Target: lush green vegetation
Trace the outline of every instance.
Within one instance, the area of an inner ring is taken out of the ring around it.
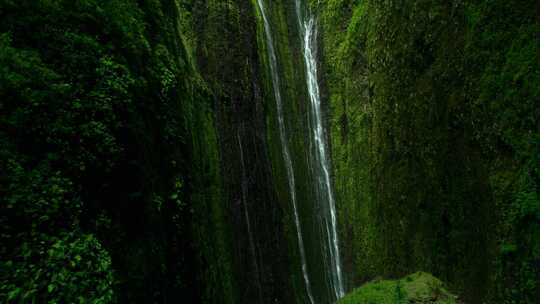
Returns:
[[[307,301],[278,126],[264,28],[256,0],[0,0],[0,273],[0,303],[303,303]],[[454,298],[431,276],[421,272],[395,281],[374,278],[398,278],[417,271],[431,272],[468,303],[535,303],[540,297],[540,43],[540,1],[467,0],[445,1],[310,0],[309,4],[318,15],[321,90],[327,111],[344,269],[350,290],[366,282],[340,303],[405,303],[410,300],[454,304]],[[293,0],[265,0],[276,50],[287,129],[309,267],[316,298],[327,293],[321,253],[309,159],[309,118],[301,44]]]
[[[210,108],[211,97],[193,67],[177,27],[180,10],[174,1],[6,1],[0,1],[0,199],[1,249],[0,298],[7,303],[71,303],[150,302],[199,297],[199,275],[194,275],[198,263],[210,249],[195,251],[195,247],[205,247],[192,239],[192,230],[196,230],[199,215],[216,214],[209,229],[221,221],[219,210],[210,210],[211,202],[219,198],[218,193],[207,192],[204,198],[197,198],[202,183],[209,181],[217,186],[216,142]],[[204,265],[227,265],[226,261],[215,262],[210,259]],[[227,259],[224,251],[219,259]],[[199,202],[195,211],[192,202]]]
[[[333,148],[337,188],[342,206],[341,220],[349,267],[354,267],[354,281],[361,282],[380,274],[395,276],[419,269],[434,272],[474,304],[487,300],[496,303],[533,303],[538,297],[540,280],[538,247],[540,238],[538,210],[540,203],[538,196],[539,108],[540,24],[537,17],[539,6],[535,1],[338,1],[325,1],[321,9],[326,67],[332,112]]]
[[[457,298],[445,289],[442,282],[431,275],[426,273],[419,272],[410,275],[398,280],[377,280],[367,283],[356,289],[337,303],[342,304],[405,304],[420,303],[443,304],[453,304],[457,303]]]

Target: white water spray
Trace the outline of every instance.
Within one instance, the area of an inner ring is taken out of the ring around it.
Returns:
[[[313,158],[315,162],[314,166],[317,179],[317,192],[320,203],[326,205],[326,208],[322,208],[325,227],[326,237],[328,241],[328,248],[331,268],[330,273],[331,285],[337,300],[344,296],[344,291],[339,248],[335,202],[331,186],[329,157],[327,153],[326,140],[323,123],[321,109],[321,102],[318,81],[316,52],[317,46],[317,35],[316,20],[309,10],[303,11],[301,0],[295,0],[297,17],[303,39],[302,47],[306,69],[306,77],[311,108],[310,109],[310,117],[314,149]]]

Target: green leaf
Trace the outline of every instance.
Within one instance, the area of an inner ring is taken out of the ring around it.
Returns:
[[[21,293],[22,289],[20,288],[15,288],[15,289],[9,292],[8,295],[8,300],[12,300],[17,298],[17,296]]]

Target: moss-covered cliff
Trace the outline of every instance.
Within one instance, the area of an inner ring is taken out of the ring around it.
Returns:
[[[265,28],[258,0],[0,0],[0,273],[0,303],[308,303],[306,273],[316,304],[332,302],[323,232],[311,155],[309,103],[301,32],[294,0],[263,0],[270,28]],[[349,289],[378,277],[400,277],[419,270],[432,272],[469,303],[534,303],[540,296],[540,201],[538,197],[540,141],[539,122],[540,6],[534,1],[469,0],[441,1],[312,0],[299,3],[310,6],[317,17],[323,113],[328,123],[342,256]],[[368,284],[343,300],[345,304],[364,299],[364,291],[382,299],[401,299],[401,287],[419,278]],[[291,192],[291,171],[294,176],[294,189],[307,263],[303,269]],[[272,72],[279,76],[283,125],[281,131]],[[272,37],[276,60],[275,72],[270,65],[268,34]],[[437,282],[433,277],[421,274],[419,282]],[[290,154],[290,171],[284,156],[284,142]]]
[[[0,2],[1,69],[2,215],[2,251],[1,295],[9,301],[60,301],[147,302],[263,303],[305,301],[305,294],[286,175],[277,128],[277,118],[260,13],[255,2],[237,1],[147,0],[142,1],[4,1]],[[313,276],[321,276],[317,237],[313,227],[310,180],[307,161],[305,82],[292,1],[274,1],[268,4],[282,82],[286,127],[293,160],[299,202],[309,254],[308,262]],[[323,282],[313,279],[316,289]]]
[[[538,297],[539,272],[538,161],[539,41],[538,3],[530,1],[353,1],[329,0],[319,6],[328,94],[332,114],[331,129],[336,187],[339,198],[340,220],[346,266],[356,284],[378,275],[396,276],[418,269],[430,271],[447,281],[473,304],[485,301],[531,303]]]

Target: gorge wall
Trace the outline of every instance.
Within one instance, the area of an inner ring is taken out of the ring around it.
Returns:
[[[539,22],[535,15],[539,10],[538,3],[517,1],[348,1],[318,1],[322,33],[327,95],[331,110],[332,150],[345,265],[355,285],[376,276],[401,276],[418,269],[431,272],[447,282],[469,303],[511,303],[532,303],[538,295],[539,272],[538,204],[538,110]]]
[[[329,210],[322,197],[320,155],[315,157],[313,91],[306,83],[318,84],[322,132],[315,135],[324,145],[330,171],[327,191],[334,190],[340,262],[346,291],[377,277],[394,278],[418,271],[432,272],[468,303],[534,303],[540,296],[540,202],[538,197],[540,141],[538,125],[540,92],[540,7],[535,1],[469,0],[452,1],[296,0],[54,0],[22,1],[0,0],[0,225],[0,296],[6,303],[47,302],[72,303],[332,303],[336,300],[335,276],[328,223]],[[312,36],[301,26],[313,16]],[[282,110],[277,109],[276,92],[280,94]]]

